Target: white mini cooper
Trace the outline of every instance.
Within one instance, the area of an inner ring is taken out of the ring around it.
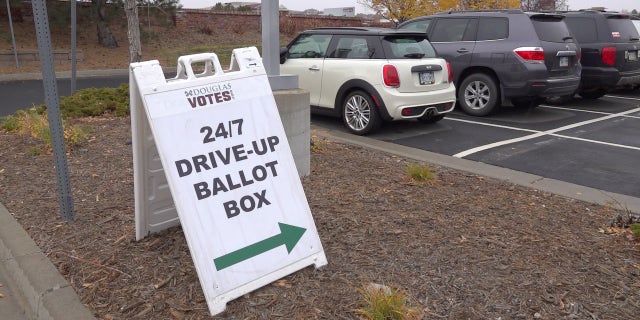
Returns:
[[[313,112],[329,113],[341,116],[346,127],[352,132],[359,135],[370,133],[379,128],[383,121],[414,119],[428,123],[434,123],[444,118],[445,114],[453,110],[455,103],[455,91],[451,69],[445,60],[437,57],[436,53],[423,32],[377,28],[346,28],[319,28],[305,31],[298,35],[286,48],[281,48],[281,73],[299,75],[299,87],[310,92],[310,102]]]

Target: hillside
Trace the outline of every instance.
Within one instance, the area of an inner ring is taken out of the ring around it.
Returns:
[[[179,29],[170,25],[147,24],[141,16],[141,33],[143,60],[159,59],[163,66],[175,66],[175,58],[189,49],[199,52],[210,51],[216,52],[220,51],[227,52],[230,48],[251,45],[259,46],[261,41],[261,35],[259,30],[245,30],[241,33],[216,32],[212,30],[197,30]],[[111,49],[100,46],[97,39],[96,25],[89,19],[78,19],[79,23],[77,30],[77,49],[81,52],[82,60],[77,62],[77,70],[116,69],[128,68],[129,58],[126,19],[123,15],[112,17],[109,25],[119,45],[117,48]],[[20,68],[16,68],[12,54],[12,44],[8,20],[5,16],[0,19],[0,50],[10,54],[9,62],[0,64],[0,74],[15,73],[40,72],[40,64],[21,62]],[[35,26],[31,17],[27,17],[22,22],[14,21],[13,25],[17,50],[38,50]],[[69,23],[61,22],[50,22],[50,28],[53,50],[69,50],[71,45],[71,39]],[[55,71],[67,71],[71,69],[71,63],[55,65]],[[280,40],[286,42],[286,38]]]

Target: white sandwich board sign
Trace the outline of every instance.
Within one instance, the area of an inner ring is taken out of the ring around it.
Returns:
[[[181,57],[178,62],[178,77],[166,80],[157,60],[131,64],[132,124],[141,122],[133,120],[133,109],[139,110],[138,102],[142,104],[171,194],[211,313],[216,314],[224,310],[227,302],[309,265],[324,266],[327,262],[295,165],[260,56],[256,47],[234,49],[232,56],[231,71],[223,72],[216,54],[208,53]],[[205,71],[195,75],[192,66],[197,63],[204,64]],[[143,163],[134,163],[134,170],[146,170]],[[145,157],[134,155],[134,162]],[[136,204],[143,202],[148,199],[136,199]]]

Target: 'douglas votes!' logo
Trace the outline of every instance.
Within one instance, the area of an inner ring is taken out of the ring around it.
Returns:
[[[209,105],[216,104],[233,100],[234,96],[231,83],[218,83],[196,88],[188,89],[184,91],[185,96],[190,104],[192,108],[201,107]]]

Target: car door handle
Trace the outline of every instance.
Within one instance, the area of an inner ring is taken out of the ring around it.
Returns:
[[[469,52],[469,50],[465,48],[461,48],[457,50],[455,50],[459,53],[465,53]]]
[[[319,71],[320,69],[320,68],[314,65],[315,66],[311,66],[308,70],[315,71]]]

